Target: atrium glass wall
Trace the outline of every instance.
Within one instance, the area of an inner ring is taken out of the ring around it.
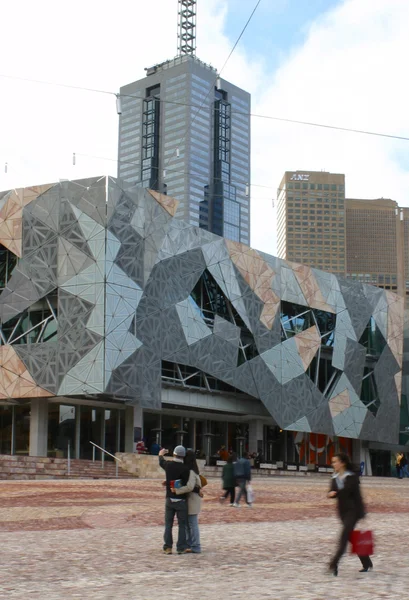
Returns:
[[[14,453],[18,455],[28,455],[29,453],[30,422],[30,412],[31,410],[30,405],[15,405],[14,410],[14,418],[15,446]]]
[[[59,458],[68,458],[68,446],[70,446],[70,455],[73,459],[75,454],[75,437],[76,427],[75,423],[76,411],[76,407],[68,405],[50,403],[48,407],[48,455]]]
[[[7,406],[0,406],[0,454],[12,454],[12,442],[13,416],[14,408],[11,404]]]

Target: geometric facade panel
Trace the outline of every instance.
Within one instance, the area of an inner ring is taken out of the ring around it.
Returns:
[[[0,398],[5,399],[55,395],[109,397],[156,410],[161,408],[162,369],[174,372],[188,385],[200,380],[231,393],[242,392],[262,405],[280,427],[297,432],[312,432],[393,443],[398,439],[403,348],[403,300],[394,294],[270,256],[236,242],[229,241],[175,218],[177,203],[172,197],[136,187],[124,187],[119,179],[99,177],[0,193],[0,256],[8,261],[0,270]]]

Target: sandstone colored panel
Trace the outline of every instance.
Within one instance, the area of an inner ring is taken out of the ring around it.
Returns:
[[[401,403],[402,385],[402,371],[400,371],[394,375],[395,384],[396,386],[399,403]]]
[[[148,191],[155,200],[173,217],[175,216],[177,208],[179,202],[175,199],[169,196],[160,193],[150,189]]]
[[[276,294],[272,291],[272,284],[275,273],[269,264],[261,258],[257,251],[241,243],[231,241],[226,239],[225,243],[232,261],[238,269],[248,285],[263,302],[264,306],[259,320],[269,329],[271,329],[274,321],[277,310],[280,304],[280,300]]]
[[[38,386],[35,382],[24,364],[18,356],[14,349],[11,345],[5,345],[0,347],[0,398],[46,397],[52,397],[52,393]]]
[[[305,370],[308,368],[311,362],[315,356],[321,344],[321,338],[319,333],[315,325],[306,330],[296,335],[294,338],[297,346],[298,352],[300,356]]]
[[[296,263],[288,263],[292,269],[300,286],[304,296],[310,307],[332,313],[336,313],[336,310],[326,302],[324,297],[320,289],[317,281],[311,267],[310,267]]]
[[[0,211],[0,239],[1,243],[18,257],[22,257],[22,216],[24,207],[53,186],[52,183],[47,185],[37,186],[14,190],[11,191],[5,203]]]
[[[403,356],[403,340],[404,318],[404,299],[396,294],[395,293],[386,291],[385,293],[387,298],[388,306],[388,318],[387,333],[388,335],[387,342],[392,352],[400,367],[402,368]]]
[[[349,391],[346,389],[334,397],[329,401],[329,406],[332,417],[333,418],[351,406],[351,402],[349,394]]]

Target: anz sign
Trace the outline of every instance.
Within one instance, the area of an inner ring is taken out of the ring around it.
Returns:
[[[301,174],[295,173],[291,176],[290,180],[293,181],[308,181],[310,176],[309,174]]]

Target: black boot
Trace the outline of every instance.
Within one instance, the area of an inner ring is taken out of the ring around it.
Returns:
[[[367,572],[373,569],[373,564],[370,558],[368,556],[366,561],[365,559],[365,565],[363,568],[358,571],[360,572]],[[364,565],[364,563],[362,563],[363,565]]]

